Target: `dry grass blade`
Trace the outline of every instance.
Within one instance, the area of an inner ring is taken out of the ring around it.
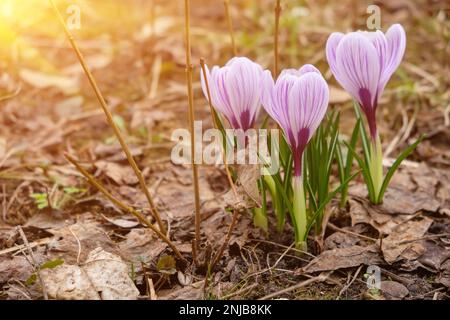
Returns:
[[[114,204],[121,209],[130,213],[134,216],[143,224],[149,228],[156,233],[159,238],[168,244],[173,251],[181,260],[186,261],[174,244],[170,240],[166,235],[159,230],[142,214],[113,196],[108,190],[99,182],[80,165],[71,155],[65,154],[65,158],[76,167],[79,172],[95,187],[107,198]]]
[[[236,208],[233,212],[232,220],[229,226],[225,240],[222,244],[218,252],[214,258],[210,266],[210,270],[213,270],[215,266],[221,258],[225,250],[225,249],[229,242],[231,237],[231,234],[236,224],[238,219],[239,212]]]
[[[318,276],[304,281],[292,286],[273,293],[265,296],[257,300],[266,300],[271,299],[283,294],[299,289],[308,285],[315,282],[323,282],[328,279],[332,272],[325,273],[323,273]]]
[[[38,278],[42,288],[43,295],[45,300],[48,300],[48,296],[46,288],[40,273],[40,266],[38,265],[28,241],[28,240],[21,226],[17,226],[18,230],[21,237],[29,253],[31,259],[32,265],[33,268]]]
[[[189,120],[191,140],[191,161],[193,174],[195,205],[195,242],[192,244],[198,248],[200,240],[200,224],[201,220],[200,211],[200,197],[199,193],[198,170],[197,166],[195,163],[195,137],[194,122],[195,118],[194,113],[193,90],[192,83],[192,72],[191,53],[190,30],[190,0],[185,0],[185,34],[186,56],[186,67],[187,89],[189,108]]]
[[[77,45],[73,36],[67,27],[60,12],[52,0],[49,0],[56,13],[73,49],[74,50],[83,69],[90,83],[101,106],[107,118],[108,123],[112,128],[122,148],[125,153],[129,163],[133,169],[134,172],[139,181],[140,186],[145,195],[150,206],[151,213],[156,220],[162,232],[166,234],[166,230],[159,213],[155,205],[152,197],[146,185],[145,180],[128,147],[118,127],[114,121],[112,114],[90,70],[87,65],[83,56]]]
[[[237,56],[237,50],[235,42],[234,32],[231,15],[230,11],[230,7],[229,0],[224,0],[224,4],[227,22],[228,27],[231,41],[233,55],[236,56]]]
[[[278,75],[279,69],[279,23],[281,11],[281,7],[280,2],[282,0],[277,0],[277,2],[275,8],[275,22],[274,43],[274,75],[275,79]]]

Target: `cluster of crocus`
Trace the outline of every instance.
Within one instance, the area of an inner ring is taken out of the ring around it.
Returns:
[[[275,82],[270,72],[247,58],[235,57],[223,67],[216,66],[210,71],[206,69],[206,79],[201,72],[202,89],[206,98],[211,97],[211,102],[215,109],[225,117],[232,128],[246,130],[253,127],[262,105],[266,111],[278,124],[283,131],[285,140],[289,146],[293,159],[292,182],[292,207],[291,218],[294,226],[297,247],[304,247],[308,230],[306,203],[303,182],[303,155],[306,147],[325,116],[329,100],[329,87],[318,69],[308,64],[297,70],[293,69],[283,70]],[[371,32],[353,32],[348,34],[334,33],[329,37],[326,48],[326,55],[332,72],[337,80],[353,97],[365,115],[369,129],[371,141],[367,166],[375,196],[370,199],[376,203],[382,200],[383,178],[381,144],[376,123],[376,111],[379,99],[388,81],[401,62],[405,49],[406,39],[404,29],[396,23],[384,35],[381,31]]]
[[[305,148],[319,126],[326,112],[329,100],[329,89],[327,84],[319,71],[313,65],[305,65],[298,70],[288,69],[283,71],[275,83],[269,70],[264,72],[262,92],[262,102],[266,111],[278,124],[283,131],[292,153],[294,164],[293,187],[293,207],[292,218],[295,230],[296,242],[296,247],[304,249],[307,229],[307,218],[305,194],[303,184],[303,156]]]

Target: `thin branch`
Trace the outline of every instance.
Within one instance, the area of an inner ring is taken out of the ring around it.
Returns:
[[[195,242],[193,245],[198,248],[200,241],[200,225],[201,221],[200,208],[199,182],[197,165],[195,162],[195,132],[194,123],[195,119],[194,110],[193,91],[192,82],[192,75],[193,67],[191,61],[191,52],[190,29],[190,0],[185,0],[185,34],[186,56],[186,67],[187,89],[189,108],[189,119],[191,142],[191,162],[193,174],[195,204]]]
[[[274,76],[275,80],[278,76],[279,70],[279,23],[281,11],[281,6],[280,4],[281,0],[277,0],[275,8],[275,22],[274,43]]]
[[[47,291],[40,272],[40,267],[35,258],[32,250],[30,246],[27,238],[21,226],[18,226],[18,230],[21,237],[29,253],[31,259],[32,265],[33,268],[39,280],[40,284],[42,288],[43,295],[45,300],[48,300],[48,296]]]
[[[312,283],[317,282],[323,282],[328,279],[329,276],[331,275],[332,271],[325,274],[325,273],[320,274],[319,276],[315,277],[309,279],[287,288],[281,290],[267,295],[257,300],[266,300],[274,298],[282,294],[288,293],[290,292],[306,286]]]
[[[129,163],[133,169],[134,172],[139,181],[140,186],[145,195],[150,206],[150,211],[152,215],[156,220],[162,233],[166,233],[166,229],[158,211],[155,205],[152,197],[147,187],[143,175],[135,161],[128,146],[127,145],[119,129],[114,120],[111,112],[95,80],[90,70],[87,65],[83,56],[77,45],[73,36],[67,27],[60,12],[52,0],[49,0],[58,17],[61,24],[72,47],[75,52],[80,63],[106,116],[108,123],[112,128],[122,148],[125,153]]]
[[[145,225],[157,234],[158,237],[169,245],[169,246],[173,251],[181,260],[186,261],[174,244],[170,240],[166,235],[159,230],[142,214],[120,200],[116,198],[99,182],[78,163],[73,157],[68,154],[64,154],[65,158],[76,167],[79,172],[95,187],[107,198],[114,204],[121,209],[130,213],[138,219],[141,223]]]
[[[227,22],[229,32],[231,41],[233,55],[236,56],[237,56],[237,50],[235,42],[234,31],[231,17],[229,0],[224,0],[224,4]]]
[[[239,210],[235,209],[234,210],[232,220],[229,226],[225,240],[222,244],[220,248],[212,262],[210,266],[210,270],[213,270],[215,266],[221,258],[225,250],[225,249],[229,242],[231,237],[231,234],[237,222],[239,213]]]

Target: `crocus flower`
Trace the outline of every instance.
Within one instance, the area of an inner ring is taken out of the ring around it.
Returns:
[[[334,33],[330,35],[326,47],[326,56],[332,72],[336,79],[341,85],[359,104],[366,117],[369,128],[371,140],[368,163],[370,178],[374,194],[371,198],[372,202],[377,203],[382,202],[382,195],[383,175],[381,142],[377,131],[376,118],[377,105],[387,83],[401,62],[405,51],[406,43],[405,31],[401,25],[396,24],[391,26],[385,34],[378,30],[374,32],[352,32],[345,35],[341,33]]]
[[[206,75],[208,82],[212,103],[215,109],[225,116],[232,128],[246,130],[252,127],[261,108],[260,95],[261,82],[263,71],[262,67],[256,63],[245,57],[234,57],[223,67],[214,66],[210,72],[206,65]],[[208,100],[208,94],[203,73],[201,73],[201,82],[204,95]]]
[[[402,26],[398,24],[393,24],[385,34],[379,30],[372,32],[365,32],[359,31],[346,34],[336,33],[331,34],[327,42],[326,49],[326,56],[332,72],[336,79],[341,85],[354,99],[358,101],[367,119],[372,139],[376,139],[377,129],[375,116],[378,102],[387,83],[401,62],[405,51],[406,41],[406,37],[405,32]]]
[[[302,174],[302,161],[305,148],[317,129],[326,113],[329,100],[329,88],[321,74],[314,66],[307,64],[298,70],[292,69],[284,70],[275,83],[269,71],[264,71],[262,91],[262,104],[269,115],[279,124],[292,151],[294,163],[294,170],[293,187],[294,191],[293,222],[295,229],[297,247],[305,248],[306,230],[307,219],[306,214],[306,205]]]

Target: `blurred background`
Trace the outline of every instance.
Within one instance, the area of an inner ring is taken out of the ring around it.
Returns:
[[[64,151],[70,151],[88,161],[101,157],[123,160],[112,133],[52,8],[46,0],[0,0],[0,168],[0,180],[6,181],[5,194],[10,194],[22,180],[42,181],[71,179],[62,174],[48,173],[66,163],[62,156]],[[297,68],[306,63],[315,64],[324,74],[332,89],[331,106],[342,111],[342,134],[352,131],[354,119],[350,98],[333,79],[325,59],[325,43],[331,32],[367,29],[368,6],[374,4],[380,7],[382,31],[394,23],[401,23],[407,31],[407,47],[404,61],[390,82],[380,104],[380,124],[387,157],[392,156],[421,133],[428,133],[428,138],[413,155],[414,159],[427,162],[431,166],[445,168],[450,167],[449,100],[450,6],[448,1],[417,0],[375,1],[344,0],[340,1],[281,0],[282,10],[280,21],[280,69],[290,67]],[[173,129],[187,126],[187,110],[184,67],[183,0],[54,0],[66,20],[115,115],[115,119],[144,167],[156,163],[169,161],[171,143],[170,136]],[[232,54],[223,1],[219,0],[191,0],[192,43],[196,118],[210,124],[207,103],[200,92],[198,58],[204,57],[208,65],[225,64]],[[266,68],[273,70],[274,0],[230,0],[231,12],[238,54],[252,58]]]

